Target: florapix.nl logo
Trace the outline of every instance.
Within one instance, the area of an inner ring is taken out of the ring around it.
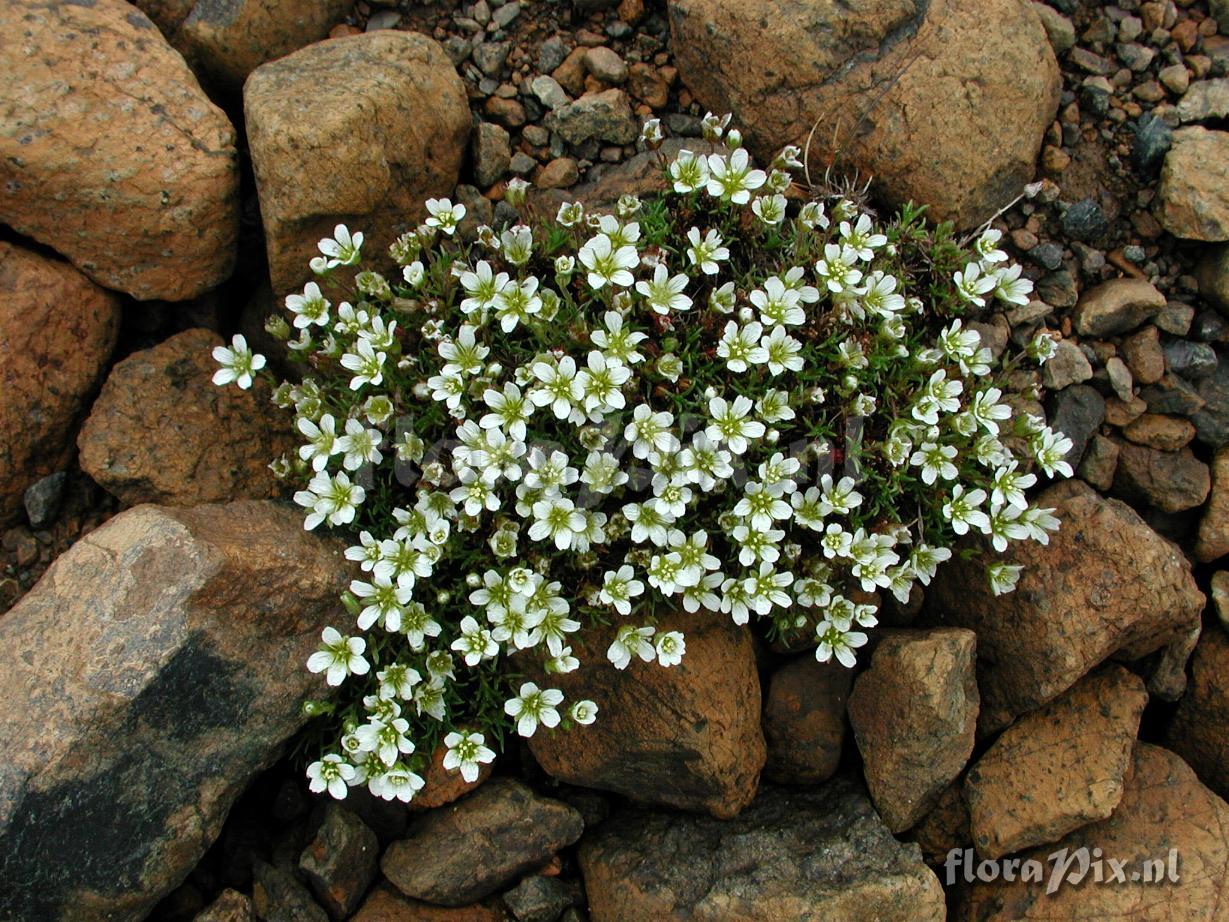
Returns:
[[[1170,849],[1165,856],[1139,859],[1123,859],[1106,856],[1101,848],[1084,846],[1076,849],[1062,848],[1042,858],[1020,858],[978,859],[971,848],[949,850],[944,862],[946,885],[951,886],[961,879],[968,883],[1004,881],[1008,882],[1045,883],[1047,894],[1053,894],[1064,886],[1077,886],[1085,882],[1110,885],[1179,883],[1179,857],[1176,849]]]

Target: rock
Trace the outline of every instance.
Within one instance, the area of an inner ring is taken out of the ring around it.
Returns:
[[[1099,434],[1094,434],[1088,444],[1078,470],[1079,476],[1093,486],[1102,491],[1108,491],[1112,484],[1117,465],[1119,448],[1113,440]]]
[[[193,922],[256,922],[255,912],[251,899],[244,894],[232,889],[226,889],[205,909],[193,918]]]
[[[763,722],[768,754],[764,777],[784,784],[816,784],[830,778],[839,767],[844,736],[846,703],[852,682],[852,671],[836,663],[820,664],[809,653],[788,663],[773,674],[765,701]]]
[[[847,705],[853,732],[864,761],[864,771],[873,803],[893,834],[910,828],[936,805],[942,792],[963,770],[973,749],[980,698],[974,676],[976,637],[971,630],[941,629],[926,632],[908,631],[890,634],[876,647],[870,668],[857,678]]]
[[[1222,627],[1229,633],[1229,571],[1219,571],[1214,573],[1210,581],[1211,593],[1217,617]]]
[[[937,878],[922,862],[917,847],[893,840],[857,783],[842,777],[814,790],[765,789],[739,818],[725,822],[709,818],[630,810],[603,824],[581,843],[579,857],[593,922],[660,919],[691,919],[724,922],[752,919],[773,922],[814,919],[849,922],[874,918],[880,922],[919,922],[944,919],[944,897]]]
[[[1197,275],[1200,294],[1223,314],[1229,315],[1229,245],[1210,248],[1199,264]]]
[[[441,743],[432,751],[430,764],[420,773],[424,781],[424,786],[411,802],[410,810],[430,810],[454,802],[477,788],[489,778],[493,769],[493,763],[480,764],[478,775],[474,782],[467,782],[457,770],[450,771],[444,768],[443,761],[448,749]]]
[[[0,527],[15,522],[22,513],[24,493],[35,484],[69,464],[79,417],[99,385],[116,342],[120,320],[119,300],[97,287],[68,264],[0,240],[0,390],[5,396],[0,402]]]
[[[1068,387],[1059,392],[1050,402],[1049,413],[1049,422],[1054,429],[1063,433],[1072,440],[1072,447],[1067,456],[1067,461],[1075,468],[1084,456],[1089,441],[1098,430],[1105,417],[1105,400],[1094,388],[1082,384]]]
[[[289,0],[196,0],[192,11],[176,34],[176,45],[198,72],[210,81],[228,90],[240,90],[247,76],[259,65],[326,38],[334,25],[349,13],[355,0],[327,0],[305,4]]]
[[[970,628],[978,634],[978,686],[982,702],[982,728],[999,729],[1012,718],[1048,703],[1113,654],[1135,660],[1181,637],[1198,623],[1204,604],[1184,556],[1170,543],[1153,532],[1132,509],[1120,501],[1102,498],[1081,481],[1069,481],[1048,488],[1035,501],[1054,510],[1062,525],[1047,547],[1028,541],[1012,544],[1005,555],[955,557],[940,569],[926,595],[927,621]],[[983,573],[990,558],[1024,566],[1015,593],[993,597]]]
[[[856,7],[813,0],[783,6],[771,0],[674,0],[669,6],[673,45],[683,82],[711,112],[731,112],[756,156],[766,163],[785,143],[805,144],[816,122],[829,127],[813,134],[809,162],[828,164],[838,148],[843,163],[874,179],[879,192],[894,205],[910,200],[930,205],[929,216],[969,228],[987,219],[1031,180],[1042,138],[1057,109],[1061,83],[1059,70],[1040,20],[1028,5],[1014,0],[939,0],[926,4],[874,0]]]
[[[305,533],[297,511],[268,503],[244,502],[180,510],[143,506],[123,512],[75,544],[0,622],[0,641],[11,654],[0,663],[4,702],[0,707],[0,741],[6,756],[0,768],[0,917],[25,919],[140,918],[187,876],[217,835],[232,803],[305,721],[301,705],[325,686],[301,665],[318,644],[322,627],[344,614],[337,600],[351,576],[340,544]]]
[[[1218,358],[1214,348],[1206,343],[1198,343],[1187,340],[1174,340],[1165,345],[1164,354],[1168,370],[1188,380],[1196,381],[1214,373],[1218,364]]]
[[[1195,394],[1202,405],[1188,414],[1196,427],[1198,440],[1207,445],[1216,448],[1229,443],[1229,362],[1219,361],[1215,372],[1199,381]]]
[[[510,136],[506,129],[489,122],[479,122],[473,138],[474,179],[480,187],[488,187],[501,180],[508,170],[511,160]]]
[[[1152,697],[1171,703],[1177,702],[1184,695],[1187,685],[1186,668],[1200,638],[1202,631],[1201,626],[1197,625],[1181,637],[1167,645],[1156,658],[1147,682],[1147,690]]]
[[[969,809],[974,846],[981,857],[995,858],[1054,841],[1091,822],[1109,817],[1121,799],[1140,719],[1148,698],[1142,680],[1118,666],[1112,666],[1087,677],[1046,706],[1023,717],[1004,732],[968,772],[964,789]]]
[[[1175,417],[1145,413],[1123,428],[1123,434],[1132,442],[1162,451],[1173,452],[1180,450],[1194,439],[1195,427],[1189,421]]]
[[[1134,391],[1134,382],[1130,371],[1125,362],[1119,356],[1113,355],[1105,363],[1105,370],[1108,382],[1115,395],[1124,402],[1129,402],[1133,399]]]
[[[620,85],[626,82],[628,75],[628,66],[618,54],[608,47],[600,46],[587,49],[584,58],[584,64],[589,73],[603,83],[610,85]]]
[[[636,140],[639,132],[639,125],[632,113],[628,98],[624,90],[610,89],[599,93],[589,94],[549,112],[544,121],[546,127],[557,132],[565,142],[575,145],[591,139],[616,144],[629,144]]]
[[[539,172],[536,183],[542,189],[568,188],[574,185],[579,181],[580,175],[578,165],[575,159],[568,157],[561,157],[553,160]]]
[[[1086,198],[1071,205],[1063,214],[1061,222],[1062,229],[1067,236],[1075,240],[1089,242],[1101,239],[1109,229],[1109,222],[1104,211],[1095,199]]]
[[[289,871],[257,859],[253,865],[253,904],[257,917],[264,922],[328,922],[329,916],[313,899],[307,888]]]
[[[66,471],[59,471],[40,479],[27,488],[23,496],[23,504],[30,527],[35,530],[42,529],[53,523],[59,512],[68,475]]]
[[[548,877],[540,875],[533,875],[526,878],[513,889],[504,894],[503,900],[518,922],[555,922],[573,903],[573,897],[567,885],[557,877]]]
[[[570,784],[616,792],[643,803],[709,812],[724,819],[735,815],[753,799],[767,752],[760,726],[760,687],[750,635],[745,628],[706,615],[677,613],[659,619],[658,631],[677,630],[685,634],[687,651],[681,664],[668,668],[638,662],[620,672],[604,657],[615,629],[594,629],[572,636],[581,666],[575,672],[550,676],[551,685],[560,688],[568,699],[588,698],[597,703],[601,717],[594,725],[550,733],[538,732],[528,741],[531,753],[547,773]]]
[[[1218,919],[1224,912],[1224,879],[1229,870],[1229,850],[1223,830],[1229,825],[1229,805],[1205,788],[1182,760],[1164,749],[1142,742],[1136,744],[1125,790],[1118,808],[1108,819],[1085,826],[1054,845],[1047,845],[1020,856],[1040,863],[1041,873],[1031,880],[1001,878],[989,883],[977,882],[971,853],[957,872],[960,882],[951,918],[965,922],[1004,922],[1020,920],[1055,922],[1083,922],[1087,920],[1166,919]],[[1095,882],[1090,869],[1082,885],[1062,882],[1052,893],[1046,893],[1054,866],[1048,857],[1064,848],[1072,873],[1077,872],[1081,848],[1090,864],[1095,856],[1125,861],[1126,881],[1113,880],[1109,864],[1104,865],[1105,883]],[[1141,877],[1146,869],[1153,875],[1152,883]],[[1139,871],[1141,878],[1132,881],[1131,871]]]
[[[568,54],[568,49],[562,37],[555,35],[540,44],[538,51],[538,59],[537,70],[543,74],[549,74],[558,68],[564,61]]]
[[[1176,452],[1163,451],[1122,441],[1113,488],[1114,494],[1137,505],[1153,506],[1164,512],[1174,513],[1200,506],[1206,499],[1210,489],[1210,475],[1207,465],[1197,459],[1188,447]]]
[[[1036,13],[1044,28],[1048,39],[1056,55],[1061,55],[1071,50],[1076,42],[1076,34],[1074,26],[1070,19],[1062,14],[1057,10],[1043,2],[1032,2],[1029,7]]]
[[[1229,794],[1229,711],[1229,638],[1223,630],[1206,630],[1196,648],[1191,668],[1191,682],[1179,704],[1166,735],[1166,744],[1185,759],[1198,774],[1202,781],[1222,796]]]
[[[962,793],[963,788],[962,779],[956,779],[940,796],[937,805],[910,831],[909,838],[920,846],[927,863],[933,865],[941,864],[951,849],[963,849],[971,844],[968,809]]]
[[[670,85],[655,68],[645,62],[636,62],[629,66],[628,90],[632,97],[657,110],[667,106],[669,101]]]
[[[1137,170],[1149,176],[1162,166],[1164,159],[1172,144],[1173,131],[1160,116],[1150,113],[1142,114],[1136,124],[1131,154],[1133,163]]]
[[[1165,296],[1145,279],[1122,278],[1107,281],[1084,293],[1077,305],[1073,318],[1075,327],[1080,336],[1103,337],[1129,332],[1149,320],[1167,305]]]
[[[234,131],[225,114],[208,100],[186,64],[147,17],[122,0],[61,3],[13,0],[0,6],[0,33],[12,37],[0,99],[0,222],[58,251],[99,285],[129,293],[137,299],[187,300],[224,282],[233,271],[239,220],[239,176]]]
[[[1045,363],[1042,370],[1042,378],[1046,388],[1052,391],[1058,391],[1075,384],[1079,384],[1092,378],[1093,370],[1089,361],[1080,348],[1068,340],[1063,340],[1058,343],[1054,356]]]
[[[482,73],[490,78],[498,78],[504,69],[508,56],[511,51],[511,44],[504,42],[485,42],[474,47],[472,57],[474,62]]]
[[[274,290],[283,295],[311,277],[307,261],[317,253],[316,245],[339,221],[366,234],[364,249],[367,259],[384,260],[387,245],[423,215],[425,198],[453,193],[472,122],[463,84],[444,51],[433,39],[414,33],[385,30],[316,44],[258,67],[245,85],[244,108]]]
[[[1195,309],[1191,306],[1178,301],[1169,301],[1164,309],[1157,314],[1155,321],[1159,329],[1177,336],[1185,336],[1189,333],[1195,314]]]
[[[1183,64],[1175,64],[1162,68],[1158,73],[1159,79],[1166,89],[1178,97],[1187,92],[1190,82],[1190,73]]]
[[[1210,119],[1221,119],[1229,117],[1229,77],[1211,80],[1202,80],[1191,84],[1175,109],[1178,119],[1183,123],[1202,121]]]
[[[1139,410],[1141,414],[1145,410],[1155,413],[1191,416],[1204,407],[1206,402],[1193,387],[1181,378],[1167,373],[1158,382],[1142,389],[1140,393],[1142,400]],[[1130,418],[1116,423],[1122,425],[1137,417],[1139,413],[1133,413]],[[1107,401],[1107,421],[1109,416]]]
[[[174,38],[182,24],[191,12],[196,0],[137,0],[131,5],[135,6],[149,17],[169,40]]]
[[[503,911],[486,904],[478,904],[457,908],[435,906],[405,897],[385,882],[376,887],[360,909],[352,918],[350,922],[506,922],[507,916]]]
[[[1211,468],[1212,483],[1209,501],[1200,522],[1194,550],[1195,559],[1206,564],[1229,552],[1229,448],[1221,448],[1215,454]]]
[[[556,852],[578,840],[584,828],[580,814],[565,803],[540,796],[520,782],[509,778],[492,779],[462,801],[420,815],[411,825],[406,838],[392,844],[381,859],[381,867],[387,877],[405,896],[447,906],[458,906],[485,898],[531,869],[546,863]]]
[[[1143,385],[1153,384],[1160,380],[1165,372],[1165,356],[1160,344],[1158,329],[1154,326],[1147,326],[1124,341],[1122,347],[1127,362],[1135,381]]]
[[[571,98],[555,78],[545,75],[541,75],[534,78],[530,83],[530,90],[539,101],[550,110],[559,109],[571,102]]]
[[[81,468],[102,486],[129,506],[144,502],[185,506],[243,498],[270,498],[281,492],[280,483],[268,468],[269,462],[298,443],[289,429],[287,414],[271,404],[267,387],[255,386],[249,391],[214,385],[210,379],[217,366],[210,352],[224,341],[212,331],[196,329],[177,334],[159,345],[136,353],[115,365],[78,437]]]
[[[1162,226],[1178,238],[1205,241],[1229,241],[1229,133],[1192,126],[1179,129],[1174,133],[1173,146],[1166,156],[1157,193],[1156,217]]]
[[[353,813],[334,802],[325,805],[323,819],[314,837],[299,857],[299,867],[306,877],[317,898],[334,917],[343,918],[352,914],[378,873],[379,843],[375,834]]]

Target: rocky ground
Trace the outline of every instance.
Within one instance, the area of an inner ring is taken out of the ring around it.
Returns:
[[[308,920],[942,919],[1229,919],[1229,587],[1229,271],[1229,3],[960,0],[845,6],[760,0],[593,0],[298,4],[287,0],[97,0],[68,4],[14,0],[0,7],[0,49],[13,66],[0,91],[0,540],[0,685],[0,917],[17,919]],[[342,219],[386,245],[430,194],[459,197],[480,223],[515,217],[502,192],[513,175],[533,180],[535,208],[577,196],[596,203],[654,182],[635,140],[647,116],[693,144],[707,110],[733,111],[758,156],[810,135],[811,178],[871,184],[882,208],[912,198],[966,230],[992,218],[1037,285],[1030,305],[980,318],[977,327],[996,349],[1047,328],[1063,337],[1055,360],[1013,381],[1014,399],[1071,436],[1078,479],[1048,489],[1064,525],[1052,543],[1015,552],[1026,568],[1017,593],[996,600],[980,589],[976,560],[953,562],[913,605],[898,607],[857,674],[769,648],[744,629],[679,615],[690,650],[680,669],[622,673],[596,664],[579,675],[605,715],[585,738],[536,736],[471,787],[435,768],[413,810],[354,793],[342,806],[308,796],[288,743],[302,726],[301,700],[318,691],[300,668],[347,577],[335,543],[305,534],[265,466],[290,438],[263,394],[213,388],[208,349],[237,329],[256,341],[275,298],[300,284],[316,239]],[[1046,896],[1041,882],[946,878],[946,855],[1039,857],[1084,845],[1130,861],[1180,853],[1180,883],[1071,886]]]

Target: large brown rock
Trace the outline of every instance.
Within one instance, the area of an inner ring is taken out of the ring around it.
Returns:
[[[640,802],[709,812],[720,817],[734,816],[753,799],[767,754],[760,724],[761,694],[750,634],[745,629],[702,613],[675,613],[660,620],[659,631],[680,630],[686,637],[686,654],[679,665],[667,668],[637,661],[621,672],[607,661],[605,653],[613,637],[614,627],[588,631],[574,646],[582,666],[569,674],[549,676],[552,685],[563,690],[567,699],[589,698],[598,705],[600,717],[593,725],[552,732],[539,731],[528,741],[531,752],[547,773],[568,783],[618,792]]]
[[[771,0],[672,0],[669,8],[675,52],[684,82],[711,111],[732,113],[761,161],[786,144],[810,141],[810,174],[817,178],[832,159],[873,179],[881,194],[894,203],[911,200],[931,206],[930,216],[970,227],[986,219],[1032,179],[1035,159],[1058,104],[1061,76],[1042,25],[1027,3],[1011,0],[876,0],[855,4],[818,0],[782,3]]]
[[[982,729],[995,730],[1050,701],[1115,653],[1126,659],[1136,659],[1178,640],[1198,624],[1205,601],[1192,576],[1189,563],[1174,545],[1152,531],[1130,507],[1117,500],[1103,498],[1081,481],[1068,481],[1049,488],[1036,499],[1043,507],[1054,507],[1062,525],[1046,547],[1034,542],[1013,542],[1004,556],[986,552],[964,559],[959,554],[941,568],[926,597],[928,621],[968,627],[978,636],[978,684],[982,699]],[[1025,566],[1015,592],[995,598],[985,581],[985,565],[999,559]]]
[[[259,65],[326,38],[334,24],[346,16],[354,5],[354,0],[314,0],[306,3],[301,0],[196,0],[191,12],[177,30],[175,44],[199,73],[214,83],[228,89],[239,89],[248,75]]]
[[[975,675],[976,636],[970,630],[940,629],[929,631],[904,631],[884,637],[874,652],[870,668],[857,678],[847,707],[855,738],[864,761],[864,771],[871,797],[889,829],[896,834],[912,827],[938,803],[940,796],[965,767],[974,747],[979,701]]]
[[[1223,920],[1227,910],[1225,883],[1229,870],[1229,805],[1201,784],[1193,772],[1178,756],[1142,741],[1135,746],[1131,772],[1120,804],[1110,818],[1084,827],[1056,844],[1043,846],[1022,856],[1041,863],[1040,881],[1022,881],[1018,868],[1015,881],[999,879],[992,883],[969,883],[961,868],[957,870],[958,887],[953,918],[965,922],[1016,922],[1021,919],[1054,922],[1166,922],[1170,920]],[[1082,883],[1062,882],[1053,893],[1046,892],[1053,876],[1063,879],[1049,856],[1064,849],[1071,873],[1079,872],[1081,854],[1088,863]],[[1125,880],[1108,879],[1112,872],[1107,859],[1124,862]],[[1098,856],[1106,881],[1096,882],[1092,868]],[[1150,882],[1143,877],[1145,871],[1166,877],[1162,882]]]
[[[1166,742],[1192,766],[1204,782],[1224,797],[1229,797],[1229,638],[1220,627],[1211,627],[1204,632],[1196,649],[1191,666],[1191,680],[1169,727]]]
[[[1189,447],[1175,451],[1162,451],[1146,446],[1120,440],[1117,465],[1112,488],[1114,493],[1138,506],[1153,506],[1168,514],[1199,507],[1207,498],[1212,485],[1208,466],[1197,458]]]
[[[529,870],[544,864],[558,851],[578,841],[584,829],[581,814],[563,802],[540,796],[514,778],[492,779],[469,796],[453,804],[427,812],[414,819],[405,838],[389,846],[380,863],[386,877],[407,897],[445,906],[461,906],[485,898]]]
[[[819,663],[809,653],[781,667],[772,676],[764,705],[763,728],[768,750],[765,777],[782,783],[811,784],[822,782],[832,776],[839,766],[845,730],[846,703],[852,683],[852,671],[835,662]]]
[[[279,483],[267,466],[274,458],[297,443],[289,430],[287,414],[270,403],[268,388],[258,384],[246,392],[235,386],[218,387],[210,379],[217,366],[210,353],[223,340],[212,331],[198,329],[182,332],[154,347],[134,354],[115,365],[78,437],[81,469],[126,504],[150,502],[172,505],[191,505],[247,498],[270,498],[280,493]]]
[[[1141,715],[1149,697],[1140,679],[1117,665],[1085,678],[1053,702],[1029,714],[1007,729],[969,771],[964,785],[975,849],[984,857],[993,858],[1054,841],[1088,823],[1108,817],[1120,802]]]
[[[1211,468],[1211,490],[1209,499],[1200,521],[1194,551],[1195,558],[1201,562],[1211,562],[1229,552],[1229,448],[1221,448],[1216,452]]]
[[[388,244],[425,214],[425,198],[453,193],[472,122],[463,83],[440,44],[421,34],[383,30],[316,44],[256,68],[244,87],[244,110],[265,232],[271,279],[276,292],[283,294],[310,278],[309,259],[317,254],[316,244],[340,222],[366,235],[364,250],[368,261],[383,262]]]
[[[13,0],[0,5],[0,34],[5,36],[6,77],[0,87],[0,221],[57,250],[94,281],[142,299],[187,300],[225,281],[233,269],[239,220],[237,155],[234,130],[224,113],[209,101],[184,61],[146,16],[122,0],[51,3],[35,0]]]
[[[116,341],[120,317],[119,300],[97,287],[67,264],[0,240],[0,394],[0,527],[13,521],[21,514],[23,493],[32,483],[64,467],[72,456],[74,430],[90,396],[98,386]]]
[[[303,667],[326,623],[346,617],[337,600],[351,572],[339,545],[305,533],[298,512],[268,503],[248,502],[184,510],[144,506],[122,513],[83,539],[57,560],[37,585],[0,622],[0,641],[9,654],[0,661],[0,743],[6,756],[0,763],[0,918],[51,920],[139,919],[186,877],[219,832],[230,806],[258,771],[274,762],[284,741],[303,725],[302,703],[325,686]]]
[[[1229,132],[1209,130],[1199,126],[1187,126],[1174,132],[1172,146],[1166,155],[1157,192],[1156,216],[1162,226],[1178,238],[1204,241],[1229,241]]]
[[[385,883],[377,886],[352,918],[351,922],[505,922],[507,915],[495,905],[475,904],[464,907],[440,907],[407,898],[389,884]]]
[[[801,920],[916,922],[944,919],[944,897],[936,876],[923,864],[917,845],[897,843],[882,823],[859,785],[843,777],[811,792],[766,788],[741,816],[729,821],[638,810],[624,811],[581,842],[579,857],[593,922],[624,922],[628,920],[703,920],[707,922],[795,922]]]

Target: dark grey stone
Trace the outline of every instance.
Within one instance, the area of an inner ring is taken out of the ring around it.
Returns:
[[[26,489],[23,499],[25,509],[31,528],[36,530],[44,528],[53,523],[60,511],[68,475],[61,471],[42,478]]]

